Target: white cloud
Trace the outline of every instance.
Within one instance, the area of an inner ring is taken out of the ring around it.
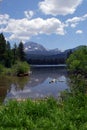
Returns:
[[[48,15],[49,14],[54,15],[52,16],[62,15],[73,14],[78,6],[82,3],[83,0],[45,0],[40,2],[39,3],[39,7],[42,12]]]
[[[33,36],[43,34],[49,35],[52,34],[61,35],[65,35],[66,31],[65,29],[69,27],[76,27],[79,22],[81,22],[85,20],[87,20],[87,14],[84,15],[80,17],[75,17],[71,19],[67,19],[66,21],[62,22],[57,18],[53,18],[55,17],[45,19],[41,18],[30,19],[26,18],[18,19],[14,19],[10,18],[8,14],[3,14],[5,15],[0,15],[0,32],[7,33],[9,33],[10,37],[8,37],[8,40],[21,40],[25,41],[30,39]],[[78,33],[82,33],[81,31],[77,32]]]
[[[69,25],[73,28],[75,28],[79,23],[79,22],[87,20],[87,14],[84,15],[80,17],[74,17],[70,19],[66,20],[66,22],[65,22],[68,27]]]
[[[82,30],[78,30],[77,29],[76,34],[82,34],[84,32]]]
[[[24,11],[25,16],[29,19],[31,19],[33,17],[34,13],[31,9],[30,11]]]
[[[26,18],[20,19],[12,19],[8,17],[9,18],[8,22],[4,28],[3,26],[0,30],[0,32],[3,31],[3,32],[11,34],[9,38],[10,40],[17,39],[25,41],[32,37],[33,36],[41,34],[45,34],[49,35],[55,33],[53,34],[60,35],[64,35],[65,33],[64,27],[65,27],[64,23],[62,23],[59,19],[55,18],[51,18],[45,19],[39,18],[31,19],[31,20]],[[4,17],[3,15],[3,19],[4,21]]]
[[[0,15],[0,25],[4,24],[4,25],[8,23],[9,17],[9,15],[7,14],[3,14],[5,15]]]

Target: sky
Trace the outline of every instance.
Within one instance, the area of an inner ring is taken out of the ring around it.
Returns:
[[[6,39],[7,40],[12,44],[17,43],[17,44],[21,41],[24,43],[31,41],[38,43],[49,49],[59,48],[61,50],[65,50],[67,49],[76,47],[80,45],[87,45],[87,0],[0,0],[0,33],[3,33]]]

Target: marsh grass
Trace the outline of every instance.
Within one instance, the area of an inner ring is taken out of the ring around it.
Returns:
[[[7,105],[2,105],[0,108],[0,130],[86,130],[87,128],[87,97],[80,94],[78,97],[71,97],[66,100],[62,102],[59,102],[53,98],[49,98],[45,100],[34,101],[28,100],[24,102],[11,101],[6,104]]]

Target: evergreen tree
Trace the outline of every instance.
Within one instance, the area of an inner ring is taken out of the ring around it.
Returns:
[[[6,56],[5,53],[6,55],[6,41],[4,36],[2,32],[0,35],[0,62],[3,64],[5,64],[5,60]]]
[[[13,58],[13,65],[18,59],[18,48],[15,42],[14,47],[12,50]]]
[[[10,42],[8,40],[6,46],[7,51],[10,51],[11,49]]]
[[[20,42],[18,48],[18,54],[20,61],[24,61],[25,59],[24,46],[22,42]]]
[[[11,47],[9,41],[7,41],[6,48],[6,52],[5,56],[6,54],[5,59],[5,66],[9,68],[10,67],[11,67],[12,62],[12,58]]]

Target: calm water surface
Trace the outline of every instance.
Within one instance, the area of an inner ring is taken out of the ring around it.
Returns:
[[[49,96],[59,97],[61,92],[67,89],[69,89],[68,83],[68,79],[67,70],[62,66],[63,67],[56,66],[50,67],[48,66],[44,67],[44,66],[42,67],[38,66],[40,67],[35,67],[31,68],[32,73],[27,77],[0,77],[0,98],[2,102],[5,102],[10,99],[20,99],[33,98],[31,99],[43,98]]]

